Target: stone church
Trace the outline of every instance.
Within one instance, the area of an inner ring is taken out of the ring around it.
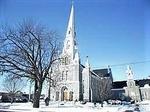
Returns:
[[[60,59],[62,60],[58,62],[58,63],[54,65],[53,70],[52,77],[56,75],[57,78],[56,78],[55,82],[57,82],[56,86],[52,88],[51,89],[52,92],[51,99],[57,101],[99,101],[100,99],[99,88],[99,84],[103,78],[104,78],[110,81],[111,82],[110,85],[111,87],[112,81],[112,77],[111,70],[109,67],[105,69],[91,70],[90,65],[88,59],[88,57],[86,57],[86,60],[85,65],[81,64],[80,59],[80,57],[76,40],[75,23],[74,6],[72,5],[66,33],[65,37],[64,44],[61,54],[59,56]]]
[[[76,40],[75,23],[74,6],[72,5],[69,19],[63,47],[62,51],[59,55],[60,60],[56,62],[53,66],[52,71],[52,77],[54,81],[54,82],[51,87],[51,98],[49,99],[56,101],[81,101],[100,102],[101,100],[101,88],[100,88],[103,81],[107,82],[107,87],[111,88],[109,89],[111,90],[106,93],[110,92],[111,96],[110,99],[129,100],[139,101],[144,100],[150,100],[150,79],[134,80],[133,75],[134,77],[134,74],[130,66],[127,67],[127,81],[117,81],[113,82],[112,72],[111,71],[110,67],[103,69],[101,69],[91,70],[90,64],[88,59],[88,55],[86,58],[86,61],[84,65],[80,62],[80,57]]]

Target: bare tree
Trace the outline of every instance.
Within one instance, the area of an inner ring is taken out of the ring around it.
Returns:
[[[4,41],[3,42],[0,48],[0,65],[2,69],[3,72],[8,72],[21,77],[25,77],[30,79],[34,81],[34,92],[33,107],[35,108],[39,108],[39,102],[42,89],[43,83],[47,77],[50,71],[51,67],[53,63],[56,59],[57,51],[58,50],[60,46],[58,40],[58,34],[54,31],[49,31],[44,27],[41,25],[28,21],[24,21],[23,23],[13,28],[4,28],[1,30],[0,39]]]
[[[4,78],[3,83],[4,90],[6,90],[9,94],[10,92],[15,94],[16,93],[19,91],[21,91],[25,85],[23,84],[23,80],[19,78],[12,77],[8,75]]]
[[[101,102],[100,100],[101,104],[101,107],[103,107],[103,101],[108,100],[111,96],[111,94],[112,82],[110,78],[111,77],[102,77],[99,83],[100,83],[99,86],[99,92],[100,98]]]
[[[11,75],[6,75],[3,81],[3,89],[9,93],[9,97],[10,95],[12,102],[17,93],[21,91],[23,88],[24,86],[25,88],[25,85],[24,80],[19,77],[14,77]]]

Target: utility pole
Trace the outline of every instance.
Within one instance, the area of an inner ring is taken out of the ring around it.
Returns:
[[[30,79],[29,90],[29,101],[31,101],[31,91],[32,83]]]
[[[48,93],[48,97],[51,101],[51,91],[52,79],[51,80],[52,68],[49,75],[49,86]]]

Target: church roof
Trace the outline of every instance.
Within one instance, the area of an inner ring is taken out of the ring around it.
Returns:
[[[128,81],[116,81],[114,82],[113,83],[113,89],[122,88],[127,86],[126,82]],[[144,87],[145,84],[149,84],[150,86],[150,79],[138,79],[140,80],[135,80],[136,85],[141,86],[139,87]]]
[[[95,73],[100,77],[110,77],[111,76],[111,72],[109,73],[107,68],[103,69],[96,69],[92,71]]]
[[[122,88],[127,86],[126,81],[117,81],[113,82],[113,89]]]
[[[141,87],[144,87],[145,84],[149,84],[150,86],[150,79],[141,79],[139,80],[135,80],[135,83]]]

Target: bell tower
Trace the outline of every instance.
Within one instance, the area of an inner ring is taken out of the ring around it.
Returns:
[[[133,72],[130,66],[128,64],[126,72],[127,74],[127,85],[128,87],[132,87],[136,86],[135,83],[134,79],[133,78]]]
[[[126,72],[127,74],[127,87],[125,91],[126,91],[126,95],[130,98],[136,101],[137,103],[137,101],[141,101],[141,98],[140,95],[141,97],[140,92],[139,86],[136,86],[136,84],[134,80],[133,75],[134,75],[132,70],[130,66],[128,64]]]

